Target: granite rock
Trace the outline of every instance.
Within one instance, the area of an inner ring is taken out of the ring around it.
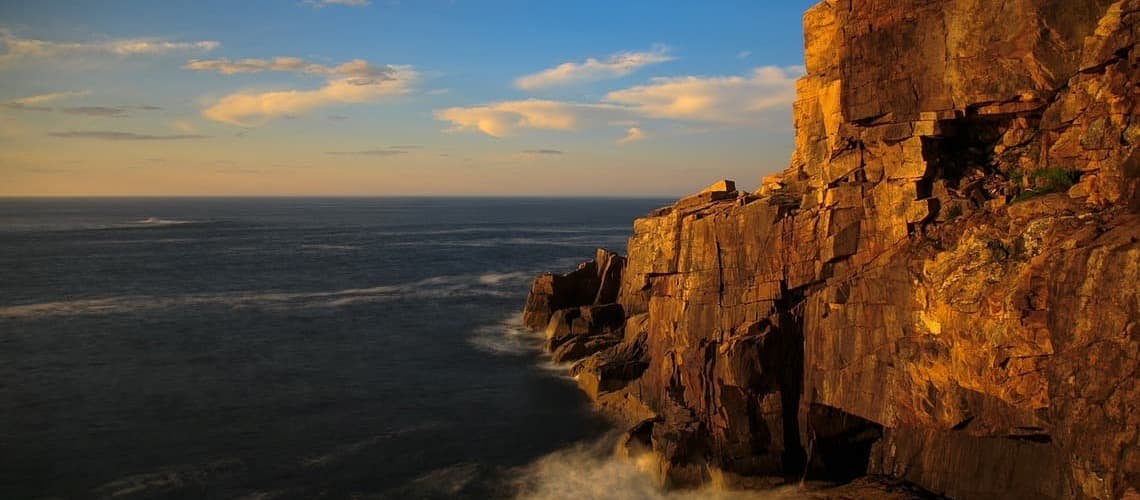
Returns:
[[[750,194],[721,183],[636,220],[612,295],[601,297],[539,276],[528,300],[528,325],[542,330],[555,310],[615,302],[626,319],[592,331],[609,339],[578,351],[577,380],[602,409],[633,426],[626,442],[654,455],[663,484],[685,486],[731,477],[789,476],[847,481],[865,475],[893,478],[952,498],[1123,498],[1140,491],[1140,134],[1140,0],[827,0],[804,14],[806,74],[798,83],[794,114],[796,149],[785,173],[764,177],[760,189]]]

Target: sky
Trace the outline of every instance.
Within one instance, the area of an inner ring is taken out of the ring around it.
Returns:
[[[755,188],[763,176],[785,169],[793,147],[791,112],[796,80],[803,74],[802,13],[815,1],[791,0],[777,2],[648,0],[616,1],[428,0],[78,0],[0,1],[0,196],[396,196],[403,195],[540,196],[679,196],[725,177],[743,188]]]

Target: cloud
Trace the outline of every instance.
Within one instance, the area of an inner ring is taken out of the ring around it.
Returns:
[[[272,59],[254,59],[250,58],[236,60],[224,59],[195,59],[188,62],[182,69],[201,71],[214,71],[224,75],[247,73],[259,73],[265,71],[290,72],[356,79],[361,85],[366,80],[391,78],[398,70],[391,66],[376,66],[364,60],[355,59],[336,66],[330,66],[310,62],[294,57],[277,57]]]
[[[664,47],[659,47],[647,52],[623,52],[614,54],[603,60],[589,58],[582,62],[567,62],[540,72],[520,77],[515,80],[515,87],[524,90],[533,90],[547,87],[598,81],[625,76],[644,66],[666,62],[675,58],[668,56]]]
[[[454,107],[436,111],[435,115],[438,119],[455,124],[451,131],[462,131],[467,130],[478,131],[494,137],[505,137],[513,135],[522,129],[537,129],[570,131],[589,126],[596,126],[612,121],[628,118],[626,109],[608,104],[589,104],[532,99],[517,101],[508,101],[473,107]]]
[[[757,68],[748,76],[706,77],[687,76],[651,79],[649,84],[611,92],[604,97],[606,101],[630,107],[636,114],[650,118],[668,119],[728,124],[754,124],[762,121],[765,115],[776,109],[788,111],[795,97],[795,81],[805,73],[803,67],[780,67],[769,66]]]
[[[330,151],[325,153],[329,155],[346,156],[392,156],[406,154],[407,151],[389,148],[387,149],[376,149],[356,151]]]
[[[355,60],[333,67],[309,64],[297,59],[300,63],[291,71],[314,72],[326,75],[328,79],[323,87],[310,90],[287,90],[264,92],[240,92],[224,96],[203,110],[202,115],[211,120],[244,127],[255,126],[273,118],[292,117],[320,107],[343,103],[359,103],[374,102],[385,97],[407,94],[418,75],[411,66],[375,66],[363,60]],[[222,72],[222,67],[211,62],[212,69]],[[309,71],[314,67],[322,68]]]
[[[193,51],[206,52],[217,49],[221,43],[214,41],[177,42],[157,38],[135,38],[111,39],[83,42],[64,42],[22,38],[5,29],[0,28],[0,42],[6,49],[0,56],[0,65],[20,60],[42,58],[101,55],[125,56],[146,55],[160,55],[169,53]]]
[[[79,107],[71,107],[59,108],[59,111],[67,114],[100,117],[123,117],[128,116],[129,110],[125,108],[121,107],[91,106],[83,106]]]
[[[0,103],[0,106],[11,109],[45,111],[50,111],[53,109],[42,105],[53,101],[75,98],[90,95],[90,91],[83,91],[74,91],[60,92],[28,96],[7,101]]]
[[[191,122],[187,120],[176,120],[171,123],[172,127],[179,132],[185,134],[193,134],[197,133],[197,127]]]
[[[739,52],[738,53],[736,57],[736,58],[741,60],[746,59],[752,55],[752,51],[750,50],[743,50]]]
[[[622,145],[643,140],[650,137],[638,127],[632,127],[627,130],[626,136],[618,140],[616,144]]]
[[[526,150],[519,152],[525,155],[542,156],[563,155],[564,152],[560,150],[550,149],[532,149],[530,150]]]
[[[50,136],[60,138],[69,138],[90,139],[112,141],[153,141],[176,140],[203,139],[210,137],[205,135],[193,134],[161,135],[139,134],[129,132],[109,131],[69,131],[65,132],[55,132],[49,133]]]
[[[359,7],[367,6],[371,4],[371,0],[304,0],[302,3],[310,6],[314,8],[322,8],[329,5],[337,5]]]
[[[745,76],[725,76],[707,77],[689,76],[651,79],[650,83],[608,93],[602,103],[581,103],[536,99],[501,102],[469,107],[453,107],[435,111],[436,118],[454,125],[449,131],[477,131],[495,137],[508,137],[526,129],[572,131],[590,127],[636,127],[635,121],[647,119],[671,120],[733,126],[748,126],[785,122],[795,96],[795,80],[805,72],[802,67],[762,67]],[[640,130],[632,137],[645,138]]]
[[[108,117],[117,118],[129,116],[135,110],[149,111],[163,109],[157,106],[90,106],[56,107],[42,105],[55,101],[75,98],[89,95],[90,91],[73,91],[36,95],[0,102],[0,107],[23,111],[38,111],[45,112],[58,111],[66,114],[95,117]]]

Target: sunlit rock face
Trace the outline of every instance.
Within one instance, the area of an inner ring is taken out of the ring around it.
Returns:
[[[796,151],[785,173],[764,178],[758,191],[746,194],[724,181],[636,221],[614,299],[627,319],[584,332],[601,340],[565,358],[588,356],[573,371],[598,406],[633,425],[626,448],[650,450],[659,460],[662,481],[677,486],[779,474],[847,479],[866,474],[887,475],[954,498],[1118,498],[1140,491],[1140,202],[1140,51],[1140,0],[890,0],[825,1],[805,13],[806,69],[795,105]],[[533,291],[526,317],[538,330],[563,298],[536,298]],[[597,294],[564,307],[611,303]],[[613,258],[599,253],[593,272]]]

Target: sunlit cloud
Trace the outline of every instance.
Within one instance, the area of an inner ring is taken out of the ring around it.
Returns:
[[[659,78],[651,79],[649,84],[611,92],[604,97],[606,101],[626,106],[633,110],[636,114],[650,118],[668,119],[729,124],[755,124],[761,122],[773,110],[788,111],[795,97],[795,81],[805,73],[803,67],[780,67],[768,66],[755,69],[749,76],[703,77],[692,76]]]
[[[150,55],[159,55],[178,52],[208,52],[218,48],[221,43],[213,41],[177,42],[159,38],[133,38],[111,39],[81,42],[67,42],[22,38],[14,34],[9,30],[0,28],[0,43],[6,48],[0,56],[0,66],[20,60],[78,56],[104,55],[121,56]]]
[[[171,123],[172,128],[183,134],[193,134],[197,133],[197,128],[194,124],[189,121],[185,120],[176,120]]]
[[[627,130],[627,132],[625,136],[617,141],[617,144],[622,145],[643,140],[649,137],[640,127],[632,127]]]
[[[805,72],[802,67],[762,67],[745,76],[686,77],[654,78],[647,84],[608,93],[601,103],[581,103],[536,99],[501,102],[469,107],[454,107],[435,111],[435,116],[454,125],[449,131],[476,131],[495,137],[508,137],[526,129],[574,131],[584,128],[622,126],[627,127],[627,137],[620,142],[627,143],[646,138],[645,132],[635,125],[636,120],[655,119],[734,126],[752,126],[786,121],[795,97],[795,80]]]
[[[108,141],[158,141],[179,140],[202,139],[208,138],[209,136],[193,134],[159,135],[130,133],[132,132],[108,131],[98,130],[100,131],[78,131],[56,132],[49,133],[50,136],[58,138],[79,139],[88,139]]]
[[[44,106],[42,105],[56,101],[87,96],[92,92],[84,90],[85,91],[71,91],[42,94],[23,97],[2,102],[0,106],[11,109],[42,111],[50,111],[54,108]]]
[[[287,90],[263,92],[240,92],[224,96],[204,109],[202,115],[211,120],[244,127],[256,126],[270,119],[297,116],[318,108],[337,104],[374,102],[387,97],[407,94],[418,75],[411,66],[375,66],[359,59],[334,67],[324,67],[329,78],[323,87],[310,90]]]
[[[391,78],[398,70],[391,66],[376,66],[364,60],[357,59],[335,66],[324,65],[310,62],[294,57],[278,57],[271,59],[241,59],[237,60],[221,59],[196,59],[188,62],[182,69],[201,71],[212,71],[225,75],[248,73],[258,73],[266,71],[289,72],[358,79],[358,83],[366,83],[362,80]]]
[[[536,161],[547,159],[554,159],[567,154],[565,151],[557,149],[550,149],[529,149],[520,151],[510,156],[513,160]]]
[[[611,121],[627,118],[628,109],[608,104],[589,104],[532,99],[517,101],[508,101],[473,107],[454,107],[436,111],[435,115],[438,119],[450,122],[455,125],[450,131],[477,131],[495,137],[505,137],[513,135],[524,129],[536,129],[570,131],[582,128],[603,125]]]
[[[623,52],[614,54],[604,59],[589,58],[582,62],[567,62],[540,72],[520,77],[515,80],[515,87],[524,90],[533,90],[547,87],[592,82],[625,76],[644,66],[661,63],[673,60],[663,46],[647,52]]]

